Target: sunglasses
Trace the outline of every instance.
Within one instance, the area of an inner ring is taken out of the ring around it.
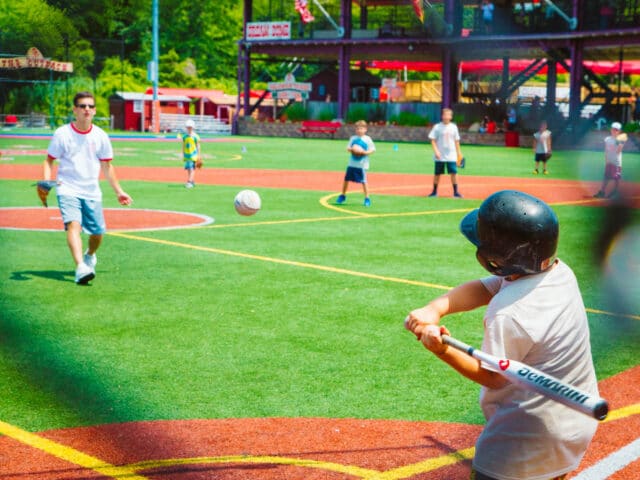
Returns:
[[[77,104],[76,107],[81,109],[85,109],[87,108],[91,109],[95,108],[95,105],[89,104]]]

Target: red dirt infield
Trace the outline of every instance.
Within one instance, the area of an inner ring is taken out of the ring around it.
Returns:
[[[599,188],[599,182],[583,182],[572,180],[562,180],[539,176],[526,178],[466,176],[462,174],[459,178],[460,191],[467,199],[483,199],[491,193],[504,189],[517,189],[531,194],[551,203],[573,202],[590,205],[604,205],[606,201],[591,197]],[[330,191],[338,191],[342,183],[344,172],[288,170],[284,176],[282,170],[262,169],[217,168],[204,168],[197,173],[197,183],[211,185],[226,185],[243,187]],[[368,173],[368,182],[372,193],[379,194],[414,196],[425,196],[431,189],[433,176],[424,174]],[[185,172],[180,167],[137,167],[117,166],[118,175],[121,180],[181,183]],[[41,177],[42,167],[38,165],[8,165],[0,165],[0,179],[10,179],[33,180]],[[630,199],[635,208],[640,208],[640,184],[629,182],[621,182],[621,191],[626,198]],[[452,195],[451,186],[448,178],[442,178],[439,192],[441,196],[448,197]]]
[[[264,418],[256,419],[189,420],[137,422],[57,430],[39,433],[37,439],[52,440],[55,444],[29,446],[24,442],[8,437],[0,438],[0,478],[15,480],[90,479],[95,478],[144,478],[156,480],[237,479],[342,479],[393,480],[406,478],[428,480],[463,480],[468,478],[473,445],[482,427],[477,425],[410,421],[304,418]],[[606,470],[607,458],[637,439],[640,428],[640,366],[600,382],[600,394],[609,400],[612,409],[611,420],[602,423],[580,467],[571,477],[590,467],[596,470],[581,480],[637,480],[640,476],[640,460],[632,458],[612,469]],[[118,466],[119,475],[101,475],[95,465]],[[81,453],[101,461],[84,468]]]

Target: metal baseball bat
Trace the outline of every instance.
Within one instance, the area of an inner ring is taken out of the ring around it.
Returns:
[[[605,419],[609,409],[607,401],[600,397],[593,395],[523,363],[508,359],[501,359],[477,349],[448,335],[442,335],[443,342],[448,345],[465,353],[495,368],[498,373],[513,383],[518,385],[522,388],[539,393],[571,408],[601,421]]]

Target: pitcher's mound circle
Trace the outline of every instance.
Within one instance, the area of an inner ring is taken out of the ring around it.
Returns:
[[[208,225],[214,222],[213,218],[198,214],[163,210],[122,208],[105,208],[104,213],[108,231],[129,231],[174,229]],[[61,216],[57,207],[46,208],[42,207],[7,207],[0,209],[0,229],[50,231],[60,231],[64,229]]]

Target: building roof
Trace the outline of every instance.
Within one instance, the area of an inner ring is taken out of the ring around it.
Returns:
[[[153,101],[153,95],[149,94],[133,92],[126,92],[116,91],[115,95],[125,100],[144,101]],[[190,102],[191,100],[188,96],[174,95],[162,95],[158,94],[158,100],[166,102],[176,102],[180,101],[185,102]]]
[[[208,98],[212,99],[225,94],[222,90],[210,89],[181,88],[180,88],[158,87],[158,95],[179,95],[188,97],[192,99]],[[147,94],[151,94],[154,88],[150,87],[146,91]]]

